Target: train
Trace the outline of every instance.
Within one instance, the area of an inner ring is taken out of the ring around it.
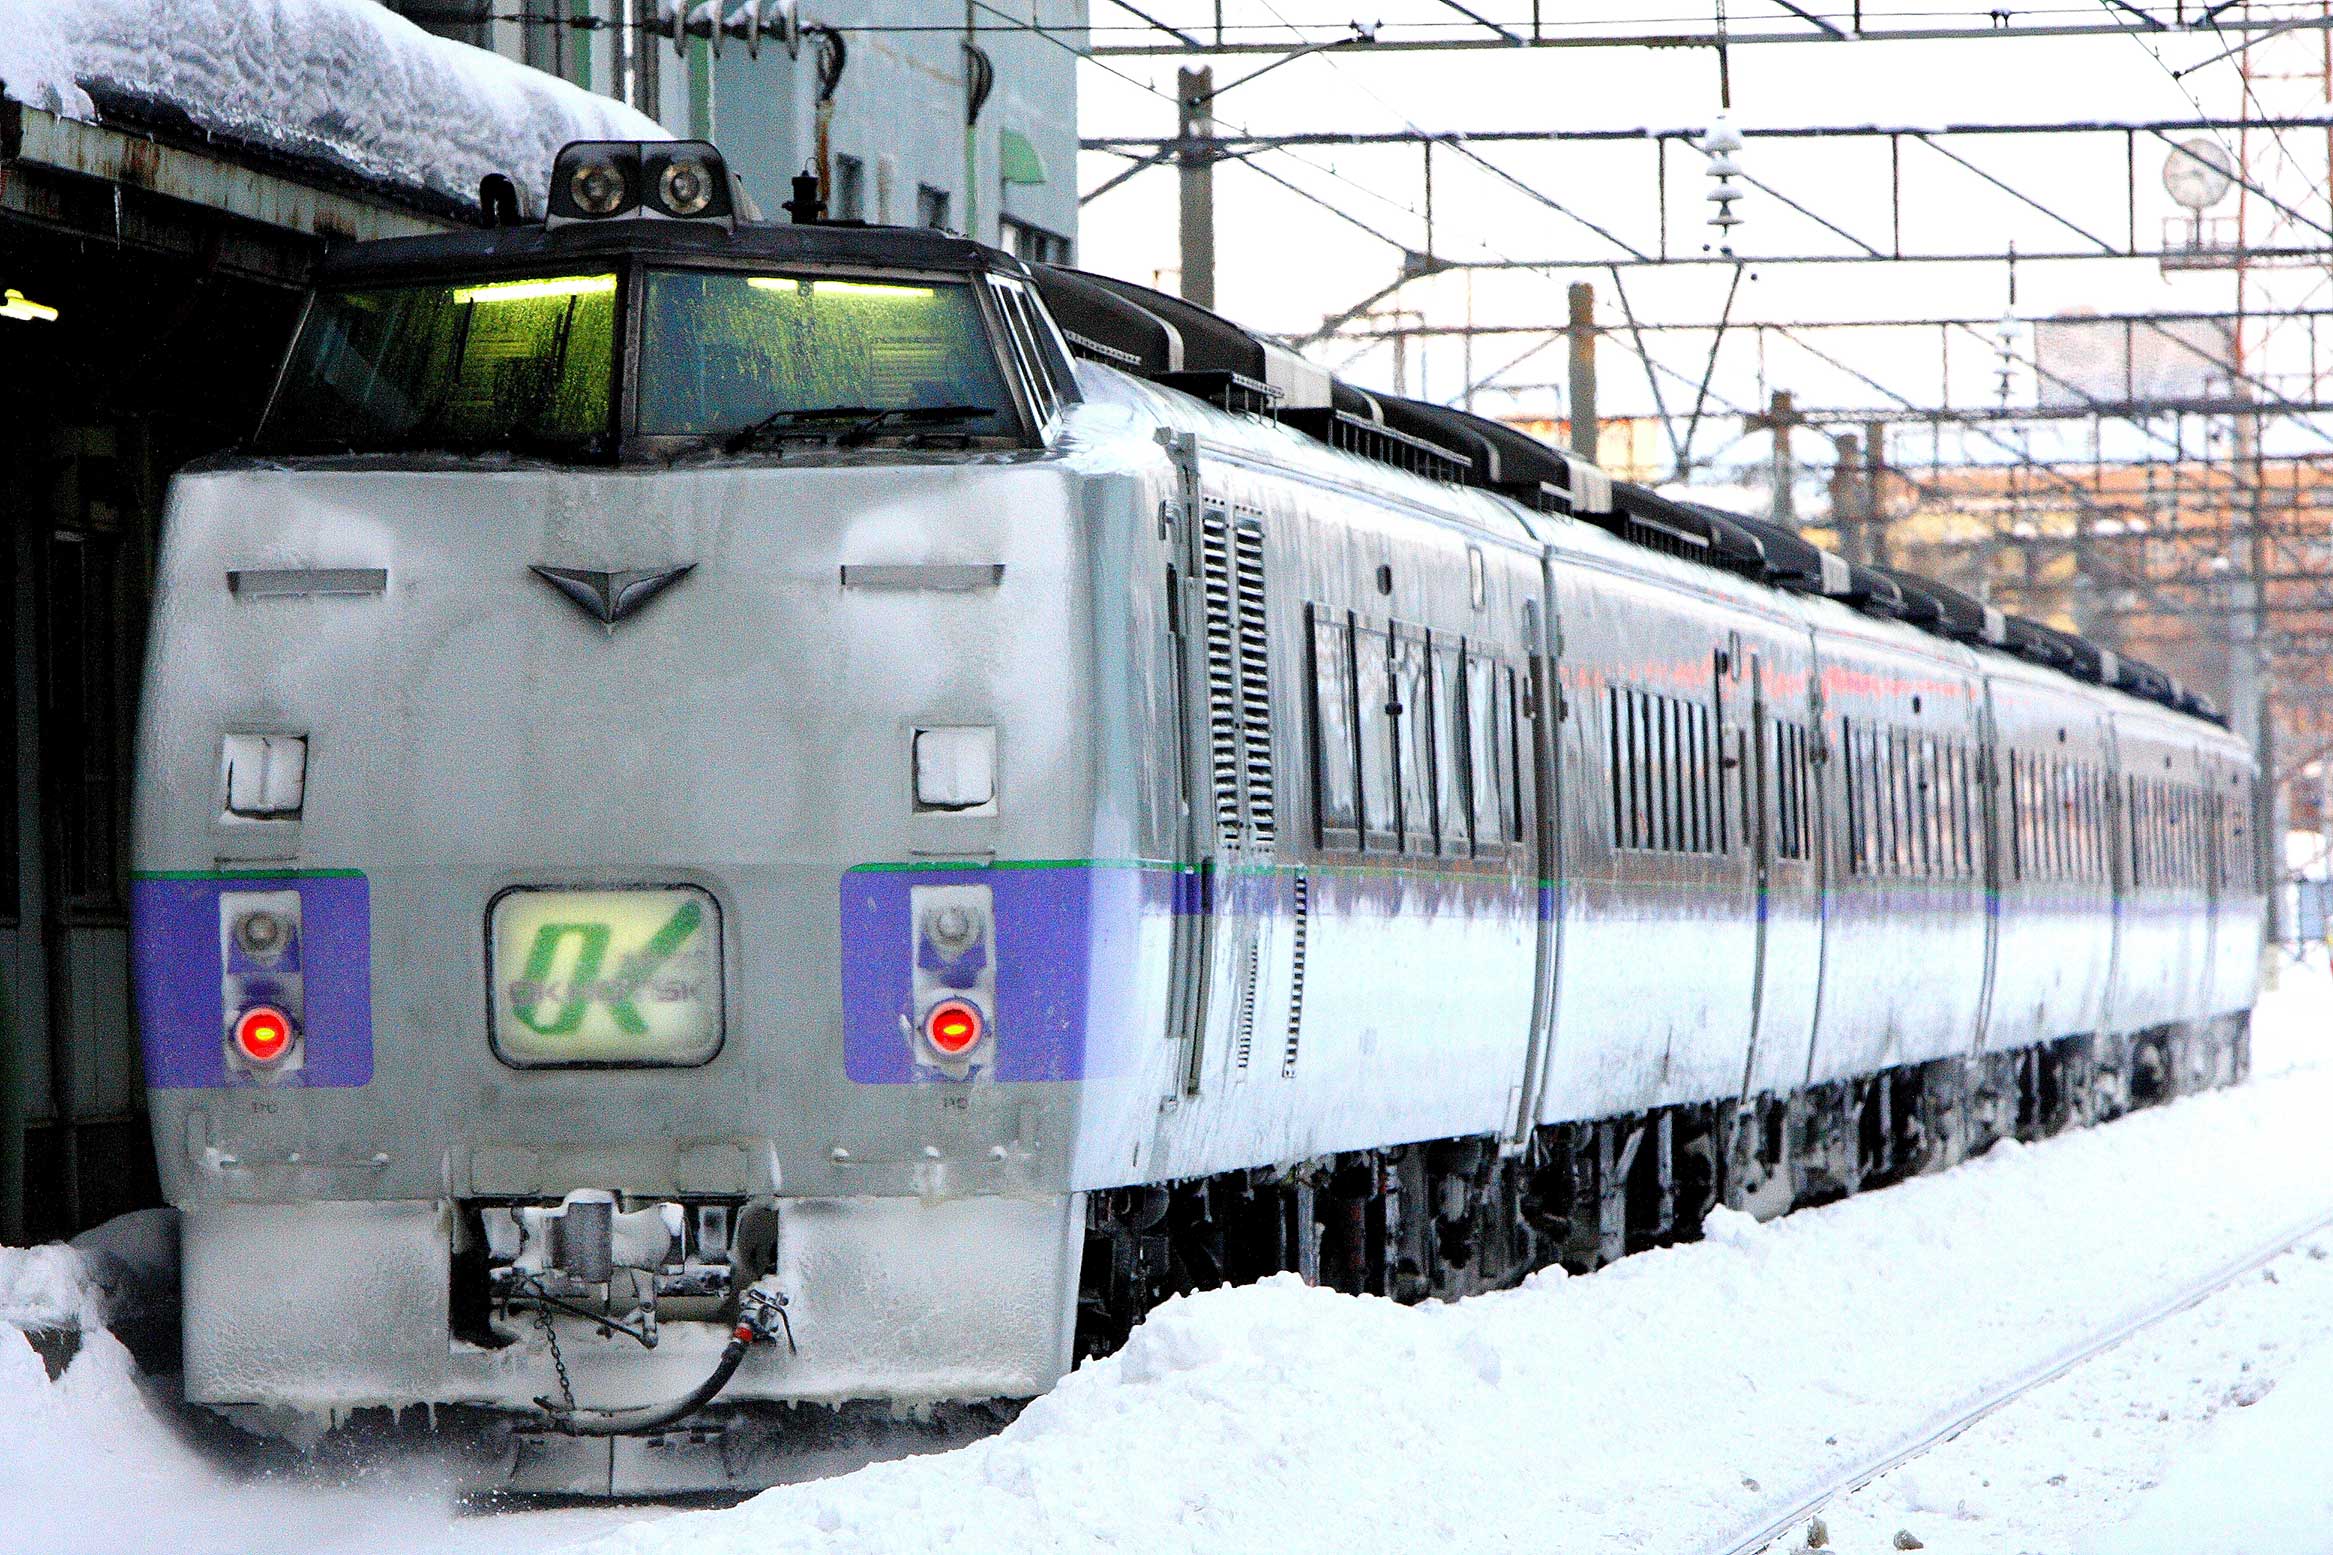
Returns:
[[[765,223],[706,143],[579,143],[560,154],[538,220],[489,187],[479,230],[346,246],[325,257],[265,415],[248,443],[181,473],[169,493],[136,754],[132,964],[161,1181],[182,1222],[184,1384],[190,1402],[278,1436],[467,1420],[496,1484],[586,1494],[761,1483],[787,1471],[753,1443],[857,1410],[927,1421],[1037,1396],[1171,1294],[1279,1273],[1400,1300],[1459,1296],[1689,1237],[1719,1204],[1765,1217],[2244,1075],[2261,940],[2252,756],[2203,699],[2158,670],[1912,575],[1851,563],[1776,525],[1658,494],[1480,416],[1359,388],[1185,300],[931,231],[822,220],[813,179]]]

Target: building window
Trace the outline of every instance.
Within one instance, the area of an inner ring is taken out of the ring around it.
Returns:
[[[389,8],[437,36],[478,48],[489,48],[490,7],[485,0],[390,0]]]
[[[928,228],[950,229],[950,193],[927,185],[919,185],[917,193],[917,225]]]
[[[1009,216],[1000,219],[1000,234],[1002,245],[1027,263],[1038,264],[1068,265],[1072,259],[1072,246],[1068,238]]]
[[[836,220],[865,220],[865,167],[859,157],[837,156],[833,166],[833,188],[829,215]]]

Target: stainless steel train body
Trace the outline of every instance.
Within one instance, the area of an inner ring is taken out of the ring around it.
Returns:
[[[1017,262],[940,236],[811,227],[680,233],[530,228],[351,253],[321,279],[327,294],[410,276],[622,276],[616,336],[637,341],[648,265],[967,287],[1013,403],[1005,438],[827,438],[677,456],[282,452],[223,459],[175,484],[141,728],[135,942],[153,1116],[167,1195],[184,1211],[186,1383],[193,1400],[266,1417],[425,1403],[528,1412],[563,1368],[591,1403],[642,1404],[685,1389],[720,1347],[732,1282],[765,1273],[788,1295],[793,1341],[749,1356],[728,1399],[915,1402],[1033,1395],[1070,1366],[1092,1194],[1433,1140],[1486,1140],[1513,1154],[1550,1126],[1690,1104],[1759,1104],[1908,1065],[2233,1017],[2251,1004],[2261,901],[2243,869],[2251,767],[2216,725],[2061,673],[1654,552],[1583,521],[1389,467],[1064,351]],[[633,1272],[520,1323],[481,1304],[573,1259],[576,1201],[655,1244]],[[272,1070],[234,1048],[252,989],[291,1006],[298,1066]],[[944,1055],[924,1022],[947,999],[974,1007],[977,1045]],[[270,809],[253,785],[298,759],[298,802]],[[572,961],[616,935],[642,975]],[[611,1328],[663,1304],[653,1348]]]

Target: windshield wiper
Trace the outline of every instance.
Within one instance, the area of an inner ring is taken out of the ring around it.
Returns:
[[[836,435],[838,446],[850,446],[892,423],[938,425],[973,420],[994,414],[992,407],[965,405],[874,407],[859,405],[780,409],[734,432],[709,435],[703,442],[732,454],[744,451],[762,438],[781,432],[814,427],[824,423],[847,422],[852,424]]]
[[[872,413],[856,423],[837,438],[837,446],[852,446],[892,424],[931,426],[954,424],[982,418],[995,413],[991,407],[967,405],[890,408]]]

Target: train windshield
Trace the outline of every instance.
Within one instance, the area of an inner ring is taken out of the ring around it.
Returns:
[[[639,433],[747,441],[756,436],[1019,438],[1012,400],[972,286],[963,282],[854,279],[826,276],[656,270],[646,275],[638,378]]]
[[[271,450],[288,453],[379,452],[429,450],[581,453],[606,445],[615,362],[613,324],[619,278],[609,273],[350,290],[321,294],[308,317],[258,441]]]

